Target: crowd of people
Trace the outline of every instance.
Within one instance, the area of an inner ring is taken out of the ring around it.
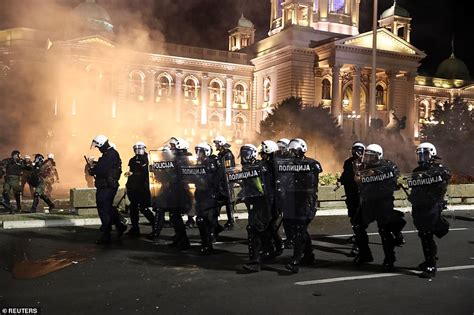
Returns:
[[[293,249],[293,255],[285,268],[296,274],[301,266],[312,264],[315,260],[308,228],[316,213],[319,175],[322,171],[321,163],[305,155],[308,149],[306,142],[300,138],[263,141],[258,147],[252,144],[244,144],[239,149],[240,166],[238,167],[229,145],[224,137],[220,136],[213,140],[217,155],[210,144],[200,143],[194,147],[196,156],[192,160],[188,141],[174,136],[160,151],[160,156],[150,160],[144,142],[137,142],[133,147],[135,155],[128,163],[129,170],[124,173],[127,178],[126,190],[130,201],[131,228],[127,234],[133,237],[141,236],[138,221],[140,211],[152,224],[152,232],[146,238],[153,241],[159,239],[164,222],[165,212],[169,215],[175,234],[169,246],[182,251],[191,247],[182,215],[188,215],[188,223],[193,221],[195,216],[202,243],[200,253],[207,256],[213,252],[213,242],[223,230],[232,228],[234,224],[233,212],[235,204],[243,202],[248,212],[248,222],[247,227],[249,260],[242,267],[249,272],[259,272],[263,261],[281,255],[285,246]],[[383,158],[383,148],[377,144],[366,145],[356,141],[351,148],[352,156],[345,161],[340,181],[345,189],[348,212],[354,233],[354,264],[373,262],[366,229],[371,222],[376,221],[381,238],[384,255],[383,267],[386,271],[393,270],[395,261],[395,246],[405,243],[401,232],[406,223],[401,212],[394,209],[393,194],[400,186],[399,181],[400,175],[396,163]],[[412,214],[422,246],[425,259],[419,266],[422,277],[433,277],[436,272],[437,251],[434,236],[441,238],[449,232],[449,223],[440,215],[445,206],[444,197],[450,177],[449,171],[440,163],[435,147],[430,143],[421,143],[417,149],[418,165],[411,174],[405,176],[410,191],[408,198],[413,207]],[[122,172],[120,156],[105,135],[99,135],[92,142],[92,146],[98,148],[103,156],[96,161],[88,160],[87,171],[95,180],[97,207],[102,222],[101,231],[97,244],[110,244],[112,225],[116,226],[117,233],[120,237],[127,229],[113,204],[113,200],[119,186],[118,182]],[[227,221],[224,227],[219,224],[218,219],[222,207],[226,207]],[[279,231],[281,224],[286,236],[285,245]]]
[[[55,206],[51,200],[53,189],[53,185],[59,181],[59,175],[56,167],[56,163],[54,158],[54,154],[50,153],[45,160],[43,155],[39,153],[35,154],[33,161],[29,155],[22,157],[20,151],[14,150],[9,158],[0,161],[0,178],[3,177],[4,182],[2,196],[0,200],[0,204],[8,210],[12,214],[22,211],[22,198],[26,186],[28,185],[30,193],[33,199],[32,206],[28,212],[36,213],[40,198],[48,205],[50,212]],[[16,207],[12,206],[10,201],[13,196],[16,203]]]

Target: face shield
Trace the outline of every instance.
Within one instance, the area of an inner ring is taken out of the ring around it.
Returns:
[[[379,153],[374,151],[366,150],[363,155],[363,162],[369,164],[373,164],[378,162],[379,160]]]
[[[353,147],[351,151],[353,157],[359,159],[364,155],[364,148],[362,147]]]
[[[19,153],[16,153],[12,155],[12,157],[13,161],[18,162],[20,160],[21,156]]]
[[[197,147],[199,148],[195,148],[195,152],[197,156],[197,159],[201,161],[205,160],[207,157],[207,151],[203,148]]]
[[[431,160],[431,156],[430,152],[428,148],[419,148],[421,149],[417,149],[416,152],[418,158],[418,162],[421,163],[425,163],[430,161]]]
[[[137,155],[144,155],[145,153],[145,147],[143,146],[134,146],[134,153]]]
[[[241,161],[243,164],[247,163],[251,163],[254,159],[254,150],[250,148],[246,147],[242,147],[240,151],[240,155]]]

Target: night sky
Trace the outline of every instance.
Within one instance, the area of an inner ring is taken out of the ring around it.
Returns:
[[[254,22],[257,30],[257,40],[265,37],[269,27],[270,1],[266,0],[97,0],[97,2],[109,11],[117,32],[127,28],[130,15],[145,24],[152,30],[162,32],[167,42],[227,50],[227,31],[235,26],[241,13]],[[473,78],[474,76],[474,55],[469,47],[474,43],[473,29],[470,24],[474,19],[473,1],[451,0],[397,0],[397,3],[409,11],[412,18],[412,44],[427,54],[419,70],[420,74],[433,75],[439,63],[451,55],[451,39],[454,34],[454,43],[455,55],[466,63]],[[0,0],[0,28],[14,26],[14,16],[19,14],[17,9],[11,9],[19,5],[26,7],[37,5],[38,0]],[[360,13],[360,33],[371,30],[372,18],[372,1],[361,0]],[[73,7],[83,0],[48,0],[54,1],[64,7]],[[393,0],[379,0],[379,15],[393,4]],[[39,23],[37,18],[22,19],[22,26],[39,26],[26,24]],[[28,14],[35,14],[33,8]],[[41,0],[45,4],[47,0]]]

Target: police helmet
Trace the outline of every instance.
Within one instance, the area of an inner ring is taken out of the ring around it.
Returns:
[[[241,160],[243,163],[247,163],[251,162],[257,158],[257,148],[252,144],[244,144],[240,149],[240,156]]]
[[[210,145],[206,143],[199,143],[199,144],[195,146],[195,151],[198,156],[205,156],[207,157],[211,155],[212,153],[212,149]]]
[[[54,160],[54,156],[55,157],[53,153],[49,153],[48,155],[48,159]]]
[[[133,147],[134,153],[137,155],[144,155],[145,153],[146,147],[145,143],[138,141],[140,142],[136,142]]]
[[[224,136],[219,135],[214,138],[213,143],[217,146],[223,146],[228,143],[227,142]]]
[[[288,149],[297,152],[306,153],[307,151],[307,145],[305,141],[303,139],[299,138],[295,138],[291,140],[288,146]]]
[[[14,157],[15,155],[19,157],[20,155],[20,151],[18,150],[13,150],[11,153],[11,157]]]
[[[365,146],[362,142],[358,141],[357,141],[352,144],[351,151],[353,156],[356,157],[360,158],[364,154]]]
[[[261,143],[259,152],[261,153],[270,154],[276,152],[278,149],[278,144],[271,140],[266,140]]]
[[[437,156],[437,151],[435,147],[432,143],[426,142],[422,142],[416,149],[416,153],[418,157],[419,162],[427,162]]]
[[[377,144],[371,144],[366,147],[366,148],[364,152],[364,162],[371,163],[381,160],[383,157],[383,150],[381,146]]]
[[[44,160],[44,156],[42,154],[38,153],[36,155],[35,153],[34,163],[42,163]]]

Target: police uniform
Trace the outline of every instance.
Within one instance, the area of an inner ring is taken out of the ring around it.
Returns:
[[[55,205],[49,198],[46,194],[46,182],[49,175],[50,166],[47,160],[43,162],[35,162],[30,177],[30,184],[34,187],[33,204],[32,202],[31,212],[36,212],[40,197],[49,206],[49,210],[53,209]]]
[[[391,269],[395,260],[395,239],[393,234],[398,232],[402,229],[406,222],[401,216],[399,211],[394,211],[394,199],[393,195],[394,191],[398,189],[398,184],[397,180],[399,175],[398,167],[392,161],[383,159],[374,164],[364,164],[357,177],[360,192],[361,204],[361,208],[357,215],[355,228],[356,242],[359,249],[359,253],[355,259],[355,263],[369,262],[373,260],[371,252],[368,243],[368,238],[366,229],[371,222],[376,221],[378,226],[379,235],[381,236],[383,249],[385,254],[384,265],[387,269]]]
[[[154,223],[154,215],[148,208],[151,204],[151,198],[149,186],[149,181],[148,168],[149,164],[148,159],[148,155],[146,154],[136,155],[130,159],[128,164],[130,171],[132,174],[128,177],[126,185],[127,191],[127,195],[130,201],[130,217],[132,228],[128,233],[138,235],[140,234],[139,225],[139,212],[141,212],[147,219],[150,223]]]
[[[322,171],[322,167],[318,161],[304,156],[276,162],[277,182],[277,198],[276,202],[281,205],[283,212],[283,218],[285,227],[288,231],[293,243],[293,256],[287,268],[297,273],[300,264],[311,264],[314,260],[314,256],[310,236],[308,232],[308,226],[314,217],[316,212],[318,184],[319,180],[319,175]]]
[[[24,161],[19,159],[16,161],[12,158],[7,158],[0,162],[0,168],[4,169],[4,174],[3,197],[5,206],[10,209],[10,212],[14,212],[10,206],[10,196],[12,192],[14,195],[18,211],[22,210],[21,209],[21,193],[22,189],[21,184],[21,178],[23,170],[26,168]]]
[[[48,163],[49,168],[45,183],[46,184],[45,191],[46,194],[50,199],[52,194],[53,189],[53,185],[54,183],[59,181],[59,175],[56,167],[56,163],[52,158],[51,160],[50,158],[46,160],[46,163]]]
[[[112,147],[108,147],[102,154],[95,165],[89,171],[91,175],[95,176],[96,198],[98,213],[102,224],[100,230],[102,233],[101,239],[99,239],[97,243],[101,243],[110,241],[110,233],[113,225],[115,225],[120,236],[126,228],[121,221],[117,210],[113,205],[113,201],[119,186],[119,179],[122,171],[121,168],[121,160],[118,152]]]
[[[451,175],[448,169],[435,161],[422,163],[422,164],[413,170],[413,176],[408,180],[408,184],[411,189],[409,200],[412,204],[412,217],[421,242],[425,260],[419,267],[422,271],[426,271],[428,267],[433,271],[436,266],[437,252],[437,248],[433,236],[434,235],[441,238],[447,234],[449,230],[449,223],[440,214],[445,207],[444,196],[445,196]]]

